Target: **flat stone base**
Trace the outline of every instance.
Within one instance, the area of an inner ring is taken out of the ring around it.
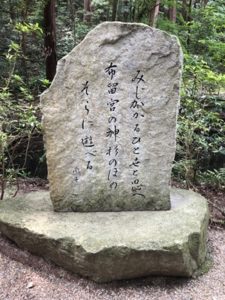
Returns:
[[[52,206],[48,191],[34,192],[0,202],[0,231],[9,238],[17,243],[19,247],[26,249],[35,254],[42,256],[71,271],[90,278],[99,282],[106,282],[114,280],[125,279],[153,275],[180,276],[191,277],[203,263],[206,255],[206,234],[208,222],[208,210],[207,201],[201,196],[191,191],[176,189],[172,189],[171,194],[172,209],[168,211],[119,212],[67,213],[54,212]]]

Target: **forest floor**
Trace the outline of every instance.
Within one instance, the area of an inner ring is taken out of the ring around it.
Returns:
[[[13,243],[6,238],[0,235],[0,300],[20,300],[24,299],[47,300],[109,300],[113,299],[124,300],[134,300],[138,299],[161,300],[225,300],[225,228],[221,226],[221,221],[225,219],[220,210],[225,206],[225,191],[196,187],[194,189],[204,195],[210,202],[210,208],[211,220],[208,232],[208,246],[211,266],[208,272],[196,278],[191,279],[179,278],[157,277],[150,277],[141,279],[127,280],[104,284],[98,284],[86,279],[70,273],[39,257],[32,255],[26,251],[20,249]],[[19,193],[46,188],[49,186],[43,181],[30,181],[20,183],[20,189]]]

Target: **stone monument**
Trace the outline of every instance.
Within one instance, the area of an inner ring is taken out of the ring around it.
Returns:
[[[170,190],[169,186],[171,169],[175,153],[175,142],[176,120],[179,98],[179,87],[181,78],[182,58],[181,50],[177,38],[159,30],[151,28],[145,25],[121,23],[103,23],[89,33],[83,41],[68,55],[59,61],[58,65],[57,74],[50,88],[42,96],[43,122],[47,155],[51,200],[56,211],[111,211],[134,210],[170,210]]]
[[[208,222],[208,212],[207,201],[199,195],[191,191],[170,188],[170,174],[175,152],[176,122],[179,100],[179,91],[182,63],[182,56],[180,47],[176,37],[142,24],[107,22],[99,25],[87,35],[85,39],[66,56],[58,62],[57,73],[50,88],[41,95],[44,135],[46,148],[50,186],[50,192],[35,192],[12,199],[7,199],[0,204],[0,231],[14,241],[21,247],[51,260],[62,267],[100,282],[152,275],[183,276],[193,276],[204,263],[206,255],[206,234]]]

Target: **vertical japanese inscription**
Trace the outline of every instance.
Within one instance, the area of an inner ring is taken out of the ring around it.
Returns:
[[[130,165],[132,177],[131,186],[132,196],[137,196],[145,198],[143,190],[144,186],[139,177],[139,171],[141,163],[140,156],[142,138],[141,135],[141,131],[140,120],[145,117],[142,108],[144,104],[141,93],[144,89],[145,81],[144,76],[139,69],[136,74],[131,81],[134,88],[134,99],[131,103],[130,108],[132,114],[132,118],[134,122],[133,132],[132,137],[132,142],[131,140],[132,145],[133,159]]]
[[[89,96],[89,81],[85,81],[82,85],[81,92],[81,96],[83,100],[84,117],[81,121],[81,125],[82,135],[81,142],[82,146],[85,150],[85,154],[86,168],[89,171],[93,169],[93,160],[96,155],[95,145],[94,142],[93,137],[91,133],[91,130],[93,126],[93,122],[90,117],[91,112],[89,102],[90,101]],[[78,169],[76,168],[75,167],[74,173],[75,177],[75,181],[78,182],[80,173]]]
[[[118,182],[119,162],[118,164],[119,147],[117,140],[120,130],[118,123],[118,105],[120,101],[118,98],[118,91],[119,83],[116,79],[117,75],[117,66],[115,63],[111,62],[104,70],[106,77],[107,75],[108,81],[106,86],[107,92],[106,104],[109,113],[107,117],[107,127],[105,134],[108,140],[108,145],[105,153],[107,158],[107,181],[111,190],[116,190],[118,186]],[[132,160],[129,165],[131,172],[131,192],[133,197],[137,196],[145,198],[144,189],[145,186],[140,178],[140,167],[142,163],[140,156],[142,144],[141,127],[141,119],[145,117],[143,110],[144,103],[142,97],[142,92],[145,88],[145,80],[143,75],[139,69],[131,80],[131,86],[133,90],[133,99],[129,107],[131,112],[133,128],[132,129],[132,137],[131,141],[132,149]],[[96,155],[94,140],[92,134],[92,130],[93,122],[90,117],[91,114],[89,92],[89,81],[84,81],[80,90],[83,103],[83,109],[84,115],[81,121],[81,127],[83,134],[82,133],[81,143],[85,151],[86,169],[89,171],[93,169],[93,162]],[[75,182],[79,182],[80,170],[76,167],[74,171]]]
[[[119,148],[117,142],[117,137],[119,133],[119,130],[117,122],[117,114],[116,114],[118,107],[119,100],[117,95],[117,91],[119,84],[115,79],[117,71],[117,65],[112,62],[104,70],[110,81],[107,84],[107,95],[108,93],[107,105],[109,112],[107,128],[106,132],[106,136],[109,140],[108,145],[109,145],[106,151],[106,155],[108,158],[108,172],[107,179],[109,183],[109,187],[113,190],[117,188],[118,182],[117,184],[118,168],[118,162],[117,157],[119,153]]]

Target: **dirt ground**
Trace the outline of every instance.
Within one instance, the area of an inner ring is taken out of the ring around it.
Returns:
[[[198,190],[210,200],[211,217],[212,221],[208,233],[208,243],[209,255],[211,258],[211,267],[207,273],[194,279],[155,277],[115,282],[107,284],[98,284],[86,279],[70,273],[40,258],[20,249],[13,243],[4,237],[0,235],[0,300],[14,300],[31,299],[40,300],[44,299],[49,300],[93,300],[106,300],[110,299],[127,300],[142,300],[146,299],[159,300],[225,300],[225,230],[217,220],[224,221],[223,214],[216,207],[225,208],[225,193],[222,191],[216,191],[202,188],[204,189]],[[27,184],[23,187],[23,191],[40,189],[40,186],[30,183],[27,189]]]

